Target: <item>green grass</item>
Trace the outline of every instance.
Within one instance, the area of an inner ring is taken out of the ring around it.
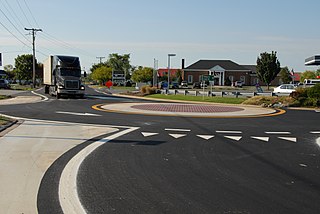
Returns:
[[[164,99],[173,100],[193,101],[204,102],[218,103],[231,104],[240,104],[246,100],[248,99],[246,98],[242,98],[224,97],[220,97],[194,96],[175,95],[156,94],[152,94],[154,95],[149,95],[145,97]]]
[[[8,123],[9,121],[10,123],[10,119],[6,118],[7,117],[0,116],[0,125],[4,125]]]

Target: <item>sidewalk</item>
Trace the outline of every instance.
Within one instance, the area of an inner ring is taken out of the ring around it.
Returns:
[[[68,150],[88,140],[100,135],[114,132],[119,130],[116,128],[112,128],[107,126],[84,124],[65,123],[44,121],[26,120],[6,130],[6,134],[0,138],[0,193],[0,213],[19,213],[30,214],[37,213],[37,195],[41,180],[44,174],[53,162]]]

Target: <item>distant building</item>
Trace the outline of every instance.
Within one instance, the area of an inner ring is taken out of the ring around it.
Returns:
[[[159,69],[158,70],[158,77],[161,77],[168,76],[168,69],[166,68],[161,68]],[[170,68],[170,81],[172,81],[172,79],[177,77],[177,72],[181,69]]]
[[[257,76],[256,69],[256,65],[240,65],[230,60],[200,60],[183,69],[183,79],[189,83],[187,84],[192,84],[195,82],[201,82],[207,79],[207,76],[212,76],[213,78],[214,85],[218,85],[223,86],[227,83],[239,81],[243,82],[244,85],[254,85],[258,83],[263,86],[263,84]],[[277,78],[271,82],[271,85],[279,85],[279,77],[275,77]]]

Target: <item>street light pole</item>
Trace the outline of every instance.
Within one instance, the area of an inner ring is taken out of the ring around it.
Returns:
[[[175,54],[168,54],[168,89],[167,93],[169,93],[170,78],[170,57],[173,57],[177,55]]]

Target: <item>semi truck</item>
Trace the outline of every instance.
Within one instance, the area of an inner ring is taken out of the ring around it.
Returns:
[[[79,57],[69,56],[54,55],[49,57],[44,61],[43,72],[43,82],[45,86],[45,93],[54,96],[58,99],[63,95],[72,96],[78,96],[83,98],[85,94],[85,86],[81,82],[81,69]],[[86,73],[83,74],[86,76]]]

